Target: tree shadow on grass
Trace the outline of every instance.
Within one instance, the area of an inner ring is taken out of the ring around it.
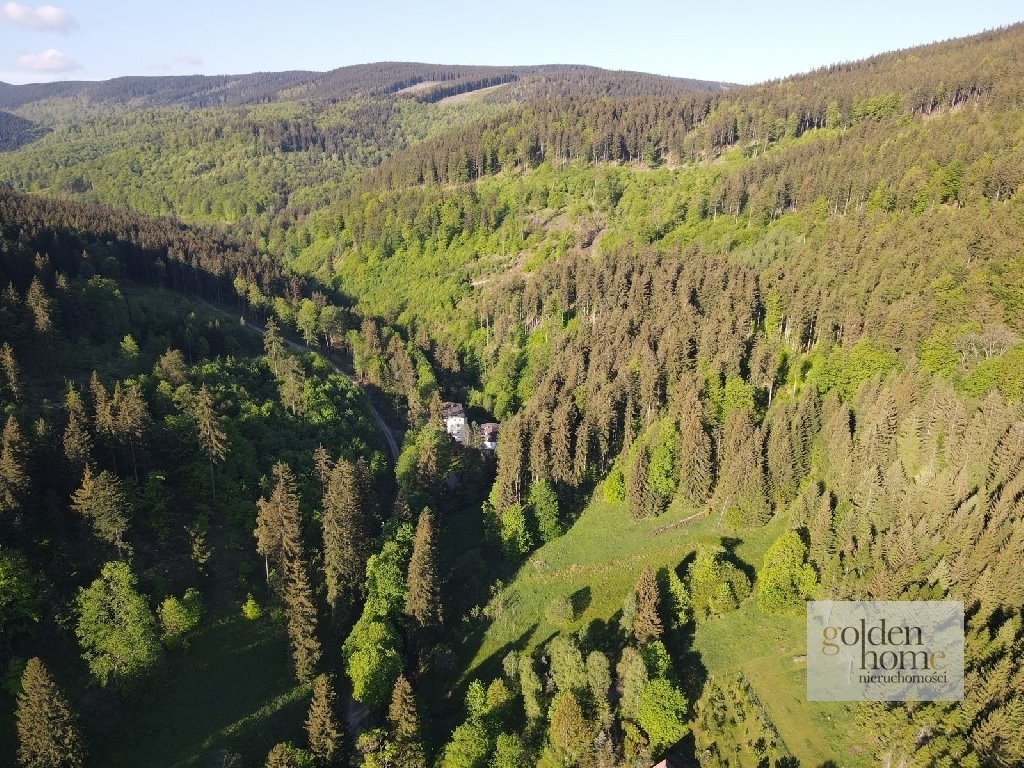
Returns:
[[[266,620],[249,624],[239,616],[223,616],[202,628],[192,641],[190,648],[172,652],[163,671],[154,677],[145,688],[132,693],[128,705],[89,724],[96,765],[128,765],[140,767],[206,766],[218,752],[225,750],[241,754],[245,764],[261,765],[269,748],[279,741],[300,738],[308,695],[307,686],[298,686],[288,671],[288,642],[283,627]]]

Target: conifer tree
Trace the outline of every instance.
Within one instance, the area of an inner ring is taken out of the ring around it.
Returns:
[[[288,632],[296,677],[301,682],[306,682],[312,679],[321,656],[321,647],[316,635],[317,617],[306,565],[300,553],[286,560],[284,569],[285,573],[284,596],[285,609],[288,625]]]
[[[312,678],[321,653],[320,644],[316,637],[316,613],[303,550],[298,489],[293,472],[285,462],[279,462],[272,467],[276,482],[269,498],[260,498],[257,502],[257,523],[255,533],[258,551],[263,555],[269,584],[269,561],[273,558],[282,570],[282,594],[288,625],[288,631],[296,676],[302,682]]]
[[[767,464],[771,490],[777,504],[781,506],[787,506],[796,496],[798,480],[793,449],[794,442],[791,436],[789,425],[792,408],[786,407],[778,410],[769,434],[767,450]]]
[[[116,384],[113,404],[114,410],[115,427],[119,440],[128,442],[136,484],[139,483],[138,471],[135,448],[135,443],[142,440],[150,422],[149,412],[144,399],[138,386],[128,385],[123,388]]]
[[[326,767],[338,765],[342,750],[342,731],[338,719],[336,709],[337,704],[335,691],[328,675],[320,674],[314,680],[311,700],[306,722],[306,728],[310,749],[320,766]]]
[[[277,462],[272,471],[275,481],[270,497],[257,499],[257,519],[254,534],[257,541],[257,551],[265,557],[266,582],[270,583],[270,561],[274,560],[277,565],[282,566],[292,556],[300,545],[299,499],[297,486],[294,475],[288,465],[283,462]]]
[[[0,514],[11,512],[19,508],[29,479],[25,469],[25,447],[19,426],[12,414],[7,420],[0,438]]]
[[[112,400],[110,395],[100,380],[97,372],[93,371],[90,381],[90,390],[93,398],[94,422],[96,433],[110,444],[114,472],[117,472],[116,455],[114,448],[117,433],[116,422],[116,417]]]
[[[641,444],[638,448],[628,476],[626,493],[627,509],[632,518],[639,519],[655,515],[660,511],[657,496],[649,486],[648,476],[649,464],[648,449]]]
[[[85,749],[77,718],[68,701],[39,658],[32,658],[27,663],[21,681],[21,690],[17,698],[18,762],[24,768],[82,768],[85,756]]]
[[[318,444],[317,448],[313,451],[313,466],[316,477],[321,487],[321,491],[325,492],[330,479],[333,465],[330,455],[326,449],[322,444]]]
[[[436,562],[436,551],[432,512],[428,509],[424,509],[419,518],[414,538],[413,547],[408,569],[407,584],[408,589],[405,606],[405,612],[420,630],[436,627],[442,622],[442,612]]]
[[[75,389],[69,388],[65,397],[65,408],[67,415],[67,422],[63,435],[63,446],[66,459],[75,469],[80,471],[92,461],[92,451],[93,447],[92,438],[87,429],[88,420],[84,404],[80,395]]]
[[[352,599],[362,590],[367,560],[370,554],[370,544],[367,487],[359,467],[344,459],[339,459],[332,470],[323,498],[323,532],[324,548],[323,563],[327,602],[334,613],[343,594]]]
[[[121,556],[128,547],[124,539],[128,526],[128,506],[118,478],[105,470],[94,476],[91,468],[86,466],[81,485],[72,495],[71,504],[73,509],[89,519],[97,536],[103,540],[116,546]]]
[[[279,331],[279,328],[273,316],[266,321],[265,332],[263,337],[265,354],[269,365],[275,377],[280,377],[282,372],[281,363],[285,356],[284,343]]]
[[[425,768],[426,762],[422,741],[420,721],[412,688],[405,676],[401,675],[397,678],[393,691],[388,713],[388,719],[393,729],[394,747],[394,765],[398,768]]]
[[[663,633],[663,627],[659,611],[659,592],[654,571],[649,567],[645,567],[635,588],[636,602],[636,610],[633,623],[633,634],[638,644],[642,645],[653,640],[659,639]]]
[[[53,329],[52,308],[52,303],[38,277],[33,277],[25,297],[26,305],[31,312],[33,319],[33,325],[36,331],[44,336],[49,334]]]
[[[212,399],[204,383],[197,394],[194,409],[194,416],[199,444],[202,451],[206,456],[209,462],[212,500],[216,503],[215,466],[223,462],[228,452],[227,438],[226,434],[220,426],[219,421],[213,406]]]
[[[21,385],[19,368],[12,347],[5,341],[0,346],[0,370],[3,374],[7,390],[11,399],[16,402],[20,396]]]

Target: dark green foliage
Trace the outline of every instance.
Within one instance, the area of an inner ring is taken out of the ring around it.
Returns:
[[[405,612],[420,630],[439,626],[442,620],[439,576],[437,572],[435,536],[433,526],[433,516],[429,509],[425,509],[420,515],[415,534],[408,570]]]
[[[331,470],[323,496],[324,577],[328,603],[333,613],[342,598],[351,600],[361,592],[365,573],[365,565],[370,553],[370,500],[367,495],[368,480],[364,464],[355,464],[340,458]]]
[[[81,768],[85,759],[85,747],[77,716],[71,708],[69,702],[39,658],[32,658],[28,662],[21,680],[21,689],[17,699],[18,763],[24,768]]]
[[[310,750],[318,765],[324,767],[337,765],[343,749],[342,731],[338,718],[336,695],[330,679],[322,673],[314,679],[312,696],[306,720],[306,729]]]

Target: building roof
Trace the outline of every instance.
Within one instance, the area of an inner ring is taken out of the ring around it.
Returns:
[[[465,414],[464,408],[462,404],[453,402],[442,402],[442,415],[445,419],[461,417],[464,418]]]
[[[483,423],[480,428],[482,435],[486,437],[492,435],[497,437],[499,426],[497,423]]]

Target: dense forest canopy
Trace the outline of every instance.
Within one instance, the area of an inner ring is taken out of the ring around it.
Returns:
[[[468,67],[386,63],[335,70],[0,87],[0,290],[0,761],[32,766],[150,765],[645,768],[664,758],[690,766],[1014,766],[1024,762],[1024,590],[1018,572],[1024,546],[1024,29],[1019,25],[746,87],[575,67]],[[805,599],[961,600],[967,610],[964,702],[823,703],[806,701]],[[497,450],[484,449],[482,424],[497,424]],[[444,419],[465,412],[465,434]]]

